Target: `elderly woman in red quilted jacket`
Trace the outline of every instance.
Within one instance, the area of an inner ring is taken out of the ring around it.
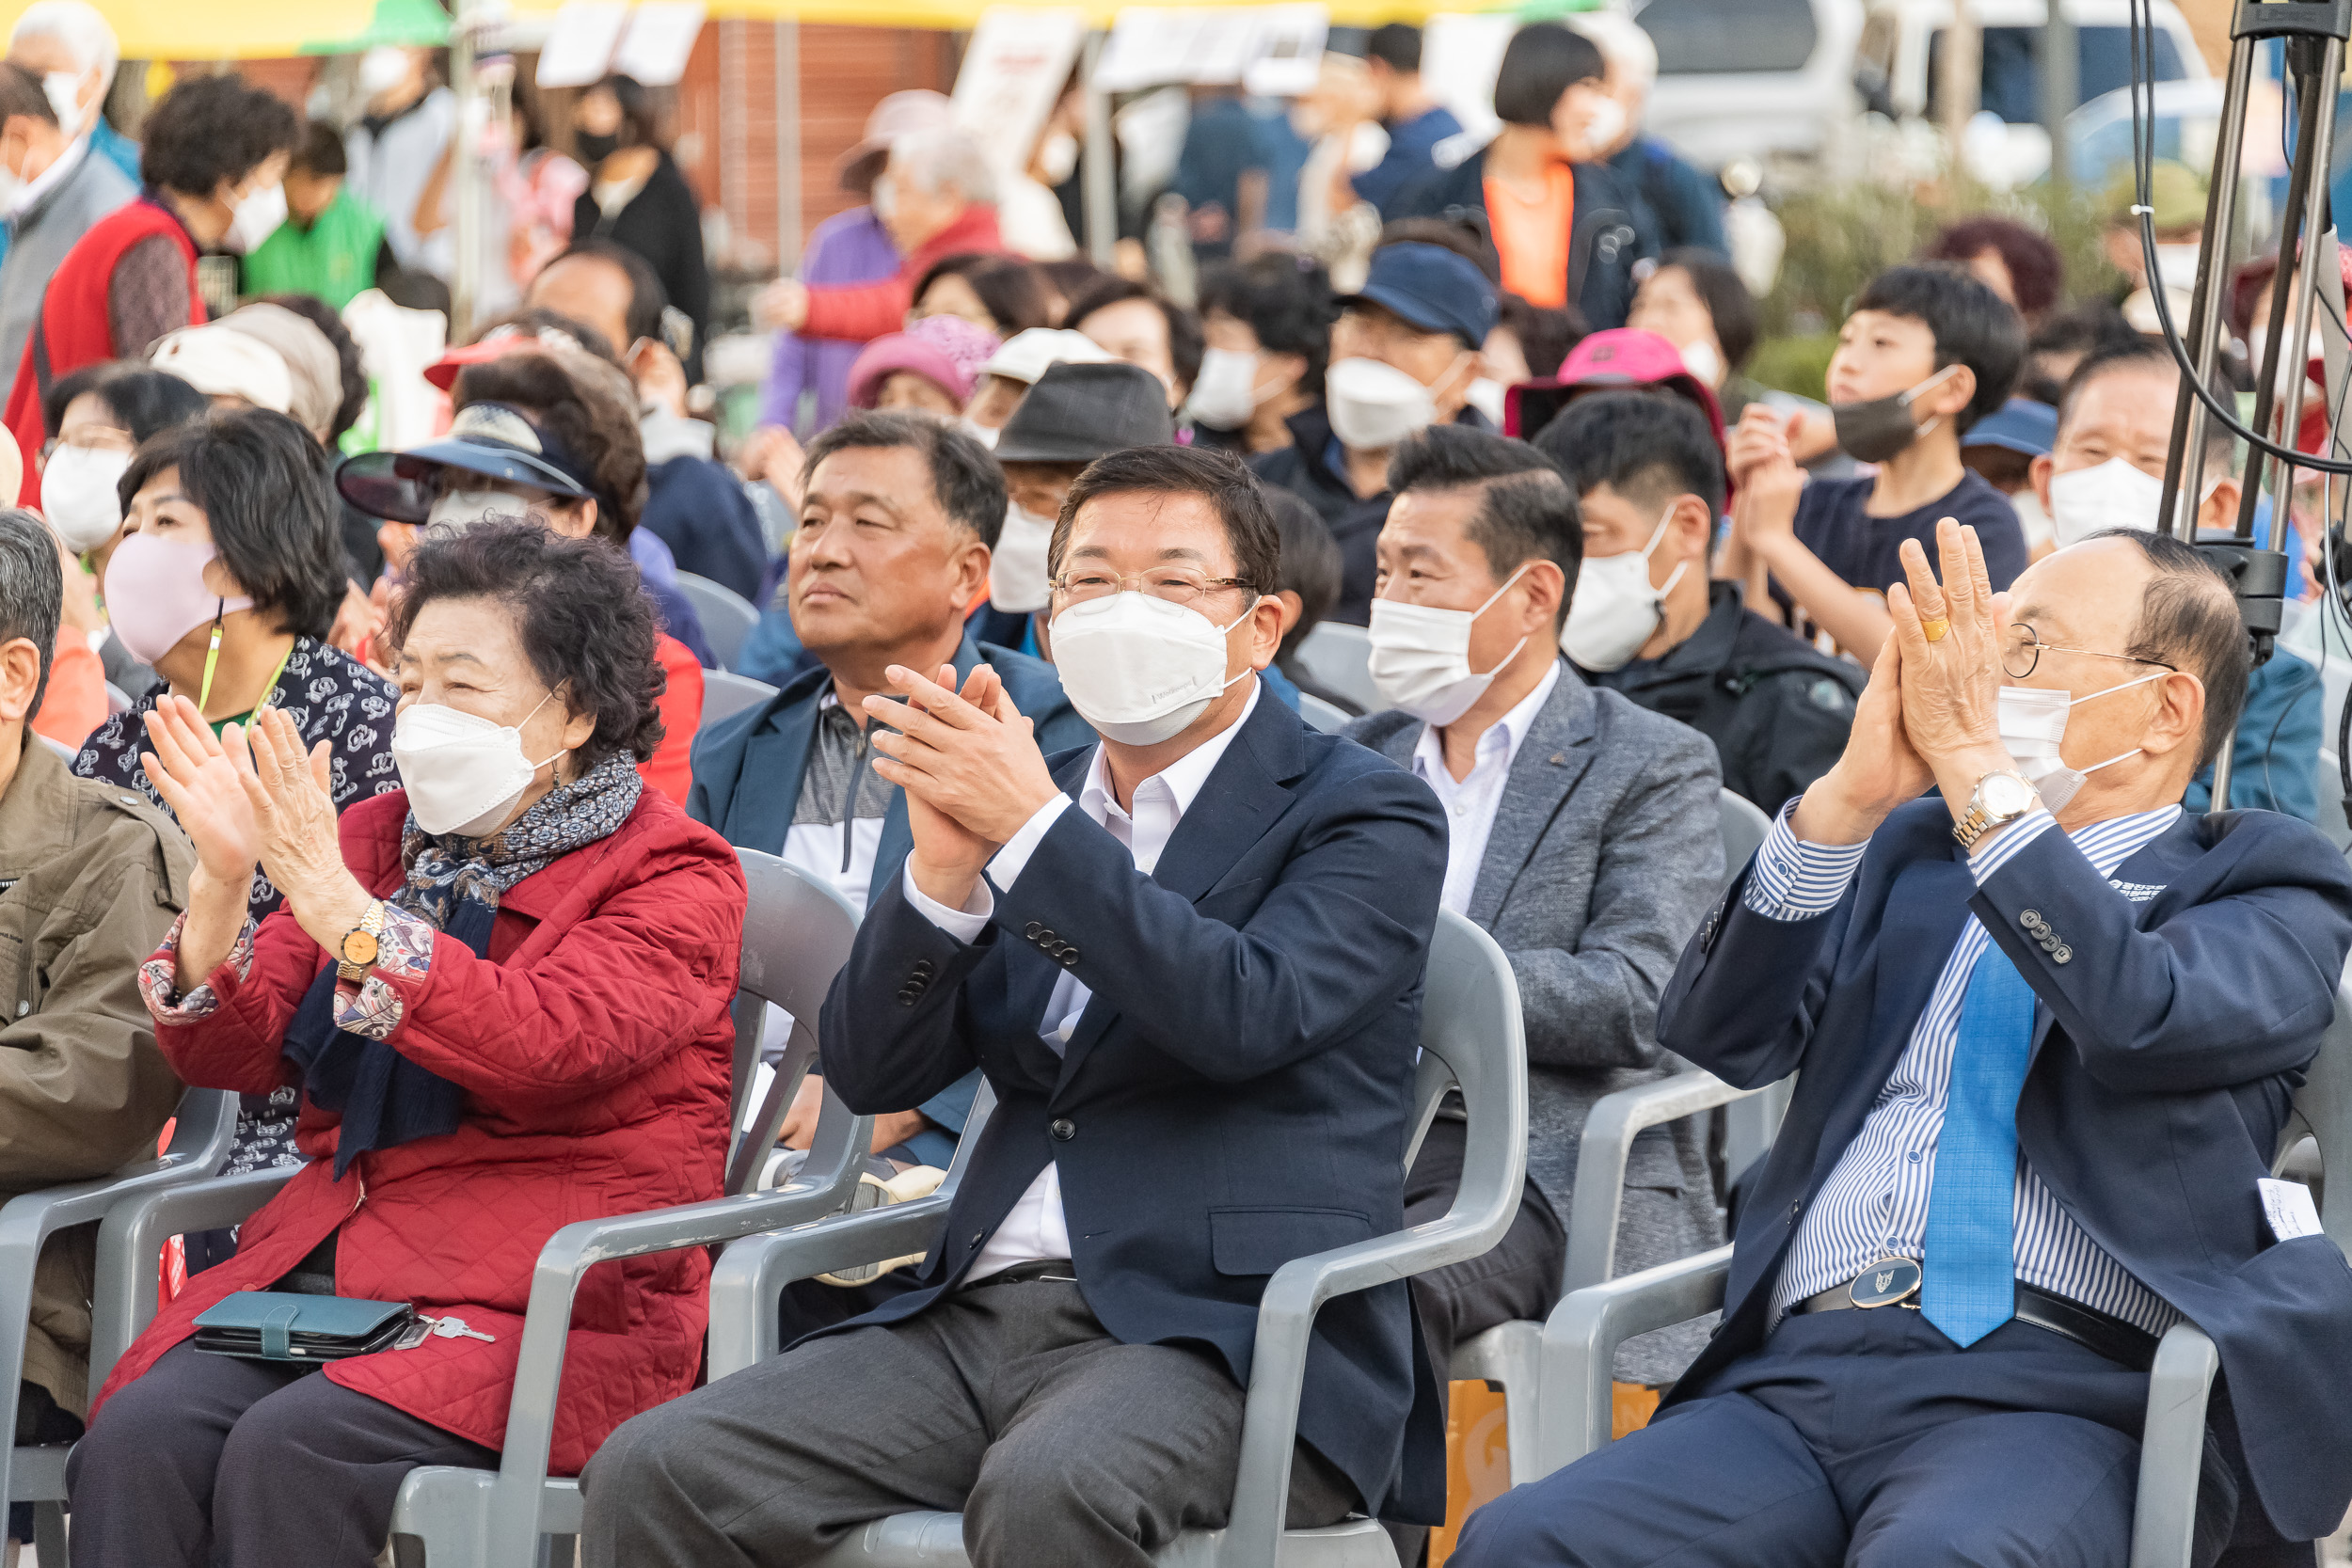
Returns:
[[[199,848],[186,912],[141,976],[164,1053],[188,1084],[253,1092],[299,1084],[301,1172],[243,1227],[236,1257],[197,1275],[115,1369],[69,1468],[74,1565],[327,1568],[373,1563],[384,1544],[399,1483],[418,1465],[496,1465],[532,1269],[544,1242],[566,1222],[720,1196],[745,885],[732,849],[638,777],[660,736],[654,614],[624,557],[527,523],[492,521],[418,550],[391,628],[401,693],[390,748],[405,788],[336,815],[297,734],[273,710],[217,737],[178,699],[150,718],[148,768]],[[615,1425],[692,1386],[706,1318],[707,1257],[698,1249],[607,1264],[588,1274],[574,1310],[550,1463],[574,1473]],[[235,1291],[278,1291],[410,1303],[441,1326],[417,1343],[310,1368],[197,1350],[191,1319]],[[287,898],[257,929],[244,905],[257,863]]]

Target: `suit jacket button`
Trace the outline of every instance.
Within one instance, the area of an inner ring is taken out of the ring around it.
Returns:
[[[917,976],[928,979],[934,972],[934,966],[930,960],[926,958],[917,960],[914,966],[913,973]]]
[[[979,1248],[986,1240],[986,1231],[977,1233],[972,1237],[969,1244],[974,1248]]]
[[[2021,926],[2032,930],[2043,924],[2042,919],[2038,911],[2028,909],[2022,911],[2019,917]]]
[[[1079,951],[1073,947],[1065,945],[1057,955],[1058,961],[1066,970],[1073,969],[1079,960]]]
[[[1025,926],[1023,933],[1025,940],[1037,941],[1044,929],[1041,923],[1033,921]]]
[[[1051,1135],[1057,1141],[1070,1141],[1074,1138],[1076,1129],[1073,1121],[1067,1118],[1056,1118],[1050,1125]]]
[[[2071,946],[2061,943],[2051,951],[2051,957],[2055,962],[2061,965],[2070,961],[2073,955]]]

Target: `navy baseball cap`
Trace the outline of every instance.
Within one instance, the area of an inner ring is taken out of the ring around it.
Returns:
[[[335,469],[335,485],[342,498],[367,515],[412,524],[424,524],[440,489],[437,480],[441,470],[453,468],[571,499],[593,498],[592,471],[545,427],[510,404],[482,402],[458,410],[446,436],[404,451],[374,451],[347,457]]]
[[[1496,288],[1472,261],[1454,251],[1429,243],[1408,242],[1382,245],[1372,253],[1368,277],[1360,292],[1339,299],[1342,308],[1361,302],[1379,306],[1422,332],[1451,332],[1474,348],[1481,345],[1499,319]]]
[[[1994,447],[2031,457],[2049,455],[2054,449],[2058,424],[2058,411],[2049,405],[2024,397],[2012,396],[1993,415],[1982,419],[1961,436],[1962,447]]]

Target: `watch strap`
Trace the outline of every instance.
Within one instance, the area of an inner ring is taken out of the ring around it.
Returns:
[[[370,902],[358,926],[346,934],[336,954],[339,978],[355,981],[362,980],[376,959],[376,942],[382,933],[386,905],[382,899],[374,899]],[[367,957],[362,960],[356,961],[349,956],[352,937],[364,934],[369,940]]]
[[[1980,778],[1970,799],[1969,808],[1952,829],[1952,834],[1964,852],[1971,852],[1980,839],[1994,829],[2028,815],[2033,810],[2034,797],[2031,783],[2021,774],[2010,770],[1997,770]],[[2016,779],[2026,790],[2026,803],[2013,810],[1996,813],[1990,809],[1983,800],[1984,784],[1995,777]]]

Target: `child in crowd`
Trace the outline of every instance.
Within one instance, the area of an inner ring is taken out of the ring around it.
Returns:
[[[329,123],[309,121],[291,159],[283,182],[288,218],[243,261],[244,293],[248,296],[282,293],[312,293],[338,310],[375,283],[380,262],[387,262],[384,217],[346,189],[347,157],[342,136]]]
[[[1826,380],[1840,447],[1875,471],[1852,480],[1806,482],[1789,451],[1795,418],[1766,406],[1750,405],[1729,441],[1729,466],[1737,495],[1724,573],[1749,581],[1748,603],[1762,610],[1770,602],[1793,629],[1867,665],[1891,629],[1883,589],[1903,576],[1897,552],[1906,538],[1932,546],[1937,520],[1949,516],[1977,530],[1994,589],[2004,590],[2026,563],[2026,544],[2016,513],[2001,492],[1962,464],[1961,437],[1975,422],[2001,407],[2020,367],[2026,338],[2017,314],[1983,283],[1957,268],[1936,265],[1891,268],[1866,288],[1843,326]]]

